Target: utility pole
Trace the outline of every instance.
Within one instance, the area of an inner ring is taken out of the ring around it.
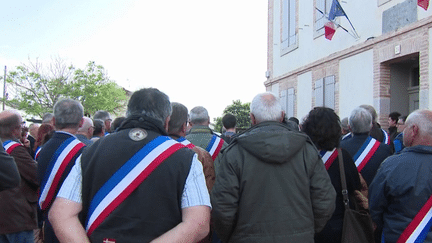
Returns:
[[[3,109],[2,108],[3,112],[5,110],[5,106],[6,92],[6,80],[7,66],[5,66],[4,75],[4,80],[3,95],[3,103],[2,107]]]

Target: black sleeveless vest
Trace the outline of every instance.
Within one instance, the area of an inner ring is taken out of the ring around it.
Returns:
[[[182,221],[181,206],[181,199],[185,183],[191,167],[193,152],[186,148],[182,148],[170,156],[149,175],[95,230],[90,237],[91,242],[101,242],[105,239],[114,239],[118,242],[149,242],[178,225]],[[103,184],[127,161],[144,146],[161,134],[147,130],[148,136],[142,140],[136,142],[129,137],[129,128],[104,137],[88,148],[84,150],[81,160],[83,177],[82,186],[82,203],[83,209],[80,215],[81,222],[85,228],[88,210],[91,200]]]

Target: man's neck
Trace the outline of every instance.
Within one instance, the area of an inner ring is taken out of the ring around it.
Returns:
[[[229,128],[231,129],[226,129],[226,132],[231,132],[235,133],[236,131],[236,129],[234,128]]]
[[[61,129],[55,130],[59,132],[64,132],[72,134],[76,134],[78,130],[79,129],[73,128],[63,128],[65,129]]]

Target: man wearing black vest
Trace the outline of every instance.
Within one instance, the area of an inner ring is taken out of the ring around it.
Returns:
[[[56,130],[52,137],[42,148],[37,158],[38,164],[38,174],[41,184],[41,188],[39,198],[39,205],[42,210],[43,218],[45,222],[44,231],[44,241],[47,243],[58,242],[48,218],[48,213],[55,198],[62,184],[68,175],[76,160],[81,154],[85,144],[78,140],[75,135],[79,128],[83,123],[83,118],[84,110],[82,105],[77,101],[69,99],[64,99],[57,102],[54,107],[54,116],[52,119]]]
[[[169,137],[166,131],[170,119],[171,107],[168,96],[156,89],[150,88],[137,91],[133,94],[128,104],[127,118],[118,129],[118,132],[99,140],[85,150],[63,185],[49,215],[57,236],[63,242],[197,242],[208,234],[211,205],[204,178],[202,166],[194,152]]]

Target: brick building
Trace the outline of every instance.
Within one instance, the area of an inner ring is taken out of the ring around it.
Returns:
[[[363,104],[374,105],[379,115],[379,122],[386,128],[388,114],[396,110],[405,116],[417,108],[432,108],[432,85],[428,85],[432,77],[431,67],[432,61],[430,45],[432,38],[432,12],[417,6],[417,0],[380,0],[358,1],[351,0],[339,1],[357,32],[357,38],[345,17],[337,17],[335,21],[351,33],[346,32],[338,27],[331,41],[324,38],[324,24],[328,21],[316,8],[328,14],[333,0],[268,0],[268,61],[266,89],[279,95],[288,116],[295,116],[301,119],[315,106],[325,106],[335,109],[341,118],[348,117],[353,108]]]

